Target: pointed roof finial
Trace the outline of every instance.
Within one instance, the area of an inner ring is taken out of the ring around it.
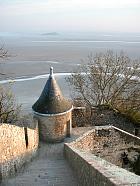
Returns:
[[[53,67],[50,67],[50,77],[53,77]]]
[[[45,86],[39,98],[32,107],[35,112],[43,114],[56,114],[65,112],[72,108],[72,105],[70,101],[64,98],[60,89],[57,83],[53,74],[53,67],[51,67],[50,70],[50,74]]]

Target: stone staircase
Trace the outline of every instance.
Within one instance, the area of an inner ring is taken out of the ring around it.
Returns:
[[[49,144],[41,143],[40,143],[37,156],[33,161],[29,163],[21,169],[19,173],[14,177],[4,181],[1,185],[2,186],[77,186],[79,185],[76,176],[65,159],[63,154],[64,144],[64,143]],[[80,127],[72,130],[71,138],[67,138],[66,137],[65,142],[70,142],[77,138],[84,133],[93,128],[91,127]]]
[[[24,167],[17,176],[14,177],[4,181],[2,184],[2,186],[52,186],[77,186],[78,184],[77,180],[74,175],[66,160],[64,159],[63,152],[64,143],[54,144],[45,144],[41,143],[38,152],[38,156],[31,162]]]

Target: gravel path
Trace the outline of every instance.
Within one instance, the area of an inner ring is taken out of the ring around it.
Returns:
[[[48,144],[40,143],[40,147],[38,152],[38,156],[30,163],[22,169],[21,170],[19,174],[17,176],[3,182],[1,186],[33,186],[31,185],[38,186],[78,186],[78,181],[75,176],[69,165],[65,159],[63,153],[64,143],[52,144]],[[83,128],[75,128],[73,131],[71,138],[65,140],[65,142],[69,142],[78,137],[89,129],[90,128],[86,128],[82,127]]]

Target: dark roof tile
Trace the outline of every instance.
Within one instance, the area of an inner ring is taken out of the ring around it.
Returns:
[[[39,98],[32,107],[32,109],[36,112],[44,114],[56,114],[65,112],[72,108],[72,105],[70,101],[69,101],[63,96],[61,91],[54,77],[53,73],[53,69],[51,66],[50,71],[50,75],[48,80]]]

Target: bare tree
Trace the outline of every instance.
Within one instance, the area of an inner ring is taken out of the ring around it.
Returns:
[[[9,57],[8,50],[5,49],[4,46],[1,46],[0,49],[0,58],[4,58]]]
[[[0,87],[0,123],[14,123],[19,122],[19,121],[21,117],[21,105],[16,104],[16,101],[14,96],[10,90],[5,88],[1,86]],[[3,45],[0,49],[0,59],[4,59],[8,57],[9,57],[8,51],[4,49]],[[0,73],[0,75],[4,75],[6,74]]]
[[[14,123],[18,121],[20,116],[21,109],[21,105],[17,105],[14,97],[10,90],[0,87],[0,123]]]
[[[88,58],[88,63],[80,68],[67,79],[67,80],[73,88],[76,93],[76,96],[81,99],[82,102],[87,106],[91,108],[95,106],[101,107],[99,106],[105,105],[111,108],[118,109],[125,103],[129,103],[133,109],[139,109],[140,97],[140,84],[139,65],[138,61],[130,59],[129,57],[122,52],[119,55],[115,54],[111,51],[107,51],[106,53],[99,53],[94,56],[90,55]]]
[[[0,49],[0,61],[2,58],[2,60],[7,58],[10,57],[9,52],[8,54],[8,50],[6,50],[4,46],[1,46]],[[0,71],[0,75],[4,76],[5,74],[6,73],[2,73],[2,71]]]

